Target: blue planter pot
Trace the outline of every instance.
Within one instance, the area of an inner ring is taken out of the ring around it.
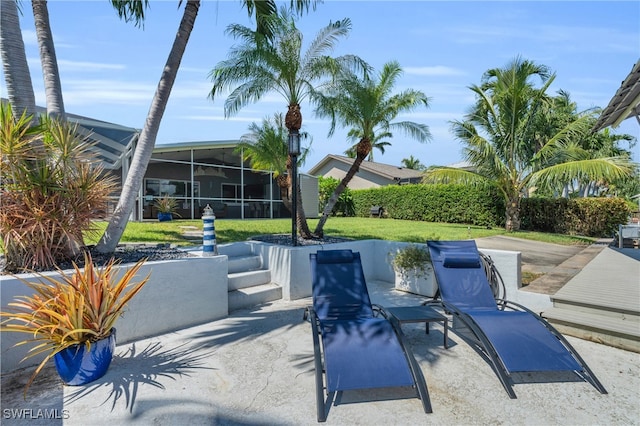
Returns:
[[[161,221],[171,221],[172,219],[172,213],[165,213],[159,212],[157,215],[158,220]]]
[[[56,368],[61,378],[66,384],[75,386],[89,383],[102,377],[106,372],[111,362],[115,348],[116,332],[114,327],[110,336],[97,342],[91,344],[89,352],[84,344],[71,346],[53,356]]]

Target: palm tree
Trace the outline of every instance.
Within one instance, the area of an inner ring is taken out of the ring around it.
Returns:
[[[25,53],[24,45],[21,34],[18,19],[16,2],[12,0],[2,0],[2,7],[0,13],[2,17],[2,44],[1,49],[10,102],[15,106],[14,112],[19,113],[24,110],[38,122],[39,120],[35,112],[35,98]],[[52,34],[50,24],[46,0],[34,0],[31,2],[39,47],[47,101],[47,111],[49,115],[65,120],[65,116],[60,79]]]
[[[200,0],[188,0],[185,6],[184,13],[153,99],[130,166],[129,172],[122,187],[122,191],[110,221],[95,248],[96,252],[109,253],[114,251],[121,238],[141,187],[143,178],[154,148],[159,128],[174,82],[200,7]],[[144,20],[144,7],[147,3],[134,0],[110,0],[122,18],[140,23]],[[260,28],[264,19],[263,13],[275,13],[275,0],[242,0],[242,4],[247,10],[250,16],[255,13],[257,23]],[[310,3],[315,8],[315,0],[291,0],[291,7],[300,12],[307,10]]]
[[[484,75],[481,86],[474,85],[469,88],[475,93],[477,100],[463,121],[453,121],[452,126],[455,137],[465,144],[464,156],[474,169],[470,171],[445,167],[430,168],[425,174],[424,182],[438,183],[449,182],[473,184],[490,182],[498,187],[506,202],[506,231],[517,231],[520,227],[519,209],[521,198],[530,187],[548,188],[560,186],[574,179],[607,180],[620,178],[633,172],[634,167],[628,156],[620,156],[593,158],[579,146],[579,141],[587,135],[592,124],[592,111],[575,115],[550,135],[536,126],[540,114],[554,101],[545,93],[555,77],[546,66],[536,64],[518,57],[504,68],[488,70]],[[536,77],[542,84],[538,89],[532,81]]]
[[[58,118],[63,121],[66,117],[63,100],[62,90],[55,49],[49,18],[47,4],[47,0],[31,0],[37,38],[39,46],[42,71],[44,79],[47,110],[49,116]]]
[[[224,104],[225,116],[230,116],[246,105],[258,101],[263,95],[274,91],[280,94],[287,102],[288,108],[285,118],[285,124],[290,134],[298,133],[302,125],[301,102],[313,97],[322,79],[333,75],[342,67],[353,69],[364,69],[368,66],[357,57],[349,55],[336,58],[330,57],[325,53],[333,49],[339,38],[346,36],[351,28],[350,19],[345,19],[331,23],[322,29],[311,42],[306,52],[302,51],[303,34],[296,28],[294,17],[283,8],[279,14],[270,16],[264,23],[273,31],[271,35],[267,36],[244,26],[236,24],[228,27],[225,32],[241,42],[231,49],[228,59],[219,62],[210,74],[213,84],[210,96],[214,100],[221,92],[232,89]],[[302,238],[312,238],[302,207],[302,197],[298,197],[297,216],[296,221]],[[287,170],[291,176],[291,157],[287,162]]]
[[[415,170],[424,170],[425,166],[421,163],[419,159],[413,157],[413,155],[409,155],[411,157],[402,159],[401,163],[402,163],[405,168]]]
[[[618,143],[623,141],[628,143],[630,150],[635,146],[635,139],[632,135],[626,134],[614,134],[609,127],[591,135],[582,140],[580,146],[589,153],[592,158],[613,157],[626,156],[631,157],[631,152],[621,148]],[[577,182],[581,185],[578,189],[578,193],[584,196],[593,195],[600,193],[616,186],[630,177],[625,177],[620,181],[615,182],[597,181],[589,181]],[[596,111],[592,120],[593,126],[597,121],[599,111]]]
[[[354,162],[330,198],[315,229],[314,233],[319,236],[323,236],[323,227],[339,197],[358,170],[361,164],[370,153],[377,134],[391,138],[393,130],[398,129],[420,142],[428,142],[431,138],[428,126],[410,121],[393,121],[400,113],[412,111],[419,106],[428,107],[428,97],[423,93],[416,90],[408,89],[396,94],[391,93],[402,71],[400,66],[396,61],[385,63],[377,78],[372,78],[368,72],[361,77],[353,73],[345,73],[330,86],[317,99],[316,114],[321,117],[331,117],[329,136],[333,135],[337,121],[344,126],[356,129],[360,139],[357,145]]]
[[[273,172],[273,176],[280,190],[281,198],[285,207],[291,211],[290,180],[287,172],[288,150],[288,130],[284,124],[284,116],[280,113],[275,113],[272,119],[263,119],[261,126],[253,122],[249,127],[249,133],[242,136],[235,152],[242,152],[242,159],[251,161],[251,169],[262,170],[269,170]],[[299,163],[303,163],[309,148],[305,148],[299,158]],[[303,132],[300,137],[307,138],[307,134]]]
[[[200,0],[189,0],[186,4],[183,16],[180,25],[163,71],[142,131],[140,135],[120,197],[105,231],[95,248],[98,253],[110,253],[114,251],[123,233],[134,205],[141,186],[143,178],[152,154],[159,128],[180,64],[200,6]],[[112,1],[116,8],[126,8],[128,1]]]
[[[391,146],[391,142],[385,141],[381,139],[386,138],[393,136],[387,132],[384,133],[376,134],[371,144],[372,148],[366,160],[367,161],[374,162],[374,149],[378,149],[383,156],[385,152],[385,147]],[[350,158],[356,158],[357,154],[357,149],[358,143],[361,138],[361,135],[358,129],[352,129],[347,133],[347,138],[355,142],[355,144],[347,150],[345,151],[345,155]]]
[[[36,109],[35,96],[29,70],[19,21],[18,8],[15,0],[0,0],[0,51],[7,90],[7,94],[15,119],[19,120],[24,112],[26,117],[30,117],[36,120]]]

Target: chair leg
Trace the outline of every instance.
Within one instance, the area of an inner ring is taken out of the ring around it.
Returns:
[[[316,393],[317,415],[317,422],[326,422],[326,410],[324,398],[324,390],[322,372],[321,370],[319,374],[316,369]]]
[[[391,317],[390,320],[396,335],[402,348],[409,366],[416,388],[418,396],[422,403],[425,413],[431,413],[433,412],[427,387],[425,378],[414,356],[402,331],[399,323],[395,317]]]
[[[315,379],[316,391],[317,419],[317,422],[326,422],[326,410],[324,396],[324,369],[322,359],[322,354],[320,348],[320,330],[318,321],[314,311],[308,308],[307,312],[311,323],[313,340],[314,354]]]

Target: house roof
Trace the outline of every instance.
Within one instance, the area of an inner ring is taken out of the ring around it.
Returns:
[[[422,171],[391,165],[369,161],[363,161],[360,166],[360,170],[365,170],[384,177],[391,180],[400,181],[405,181],[422,177]],[[353,164],[354,159],[348,157],[330,154],[329,154],[307,172],[311,175],[316,175],[322,167],[332,160],[344,163],[349,165]]]
[[[123,156],[132,149],[140,134],[140,129],[132,128],[71,113],[65,113],[68,121],[78,125],[78,132],[80,136],[87,138],[89,142],[93,144],[91,150],[95,152],[98,158],[106,169],[115,169],[120,168]],[[42,115],[46,114],[46,108],[40,106],[36,106],[36,113]],[[1,102],[8,102],[8,99],[2,97]]]
[[[156,144],[154,148],[154,152],[170,152],[179,150],[200,149],[229,148],[235,148],[239,144],[239,140],[218,140],[214,141],[200,141],[182,142],[162,144]]]
[[[601,114],[593,130],[598,131],[609,126],[616,127],[623,121],[628,118],[635,116],[640,124],[640,59],[634,66],[629,74]]]
[[[67,120],[78,125],[78,131],[82,136],[87,137],[90,142],[94,143],[92,150],[96,153],[98,158],[103,164],[105,168],[115,169],[120,167],[122,159],[127,152],[132,149],[133,145],[138,139],[141,131],[137,129],[74,114],[66,113]],[[36,107],[37,113],[46,113],[46,109],[41,107]]]

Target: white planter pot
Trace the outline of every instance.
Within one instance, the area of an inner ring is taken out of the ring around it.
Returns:
[[[395,289],[429,297],[434,297],[437,290],[437,284],[434,276],[433,269],[429,266],[425,273],[416,269],[406,270],[402,272],[395,270]]]

